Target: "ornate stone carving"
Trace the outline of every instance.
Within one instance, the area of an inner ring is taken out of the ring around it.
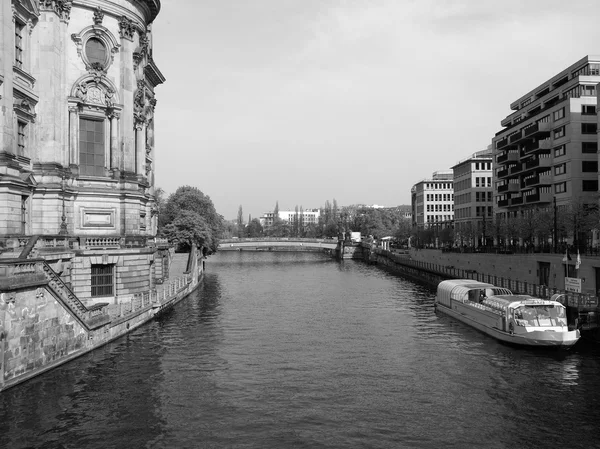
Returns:
[[[108,108],[112,108],[114,105],[113,98],[115,93],[112,89],[109,88],[105,90],[104,96],[104,101],[106,105]]]
[[[120,112],[116,111],[113,109],[107,109],[107,116],[109,119],[113,119],[114,118],[118,120],[120,119]]]
[[[137,85],[137,89],[134,96],[134,116],[138,122],[139,121],[146,122],[145,108],[146,104],[145,84],[144,80],[138,80]]]
[[[149,38],[147,34],[148,33],[141,33],[139,39],[139,43],[140,51],[142,55],[146,55],[148,54],[149,44]]]
[[[138,51],[134,51],[133,54],[133,64],[134,70],[137,70],[141,61],[143,60],[143,55],[142,53]]]
[[[99,104],[103,105],[104,103],[104,96],[103,91],[99,88],[95,86],[90,86],[88,87],[87,98],[87,102],[90,103]]]
[[[132,41],[136,30],[135,26],[132,20],[125,16],[121,16],[119,23],[119,33],[121,38],[126,38]]]
[[[87,100],[87,85],[84,83],[79,83],[76,88],[75,91],[75,97],[84,102]]]
[[[39,6],[41,11],[52,11],[56,13],[62,21],[68,22],[70,18],[70,14],[72,6],[72,0],[39,0]]]
[[[99,63],[94,63],[90,64],[92,65],[88,68],[88,73],[93,76],[95,84],[96,83],[97,84],[101,83],[102,79],[107,75],[106,71],[103,66]]]
[[[101,25],[104,17],[104,12],[103,12],[101,7],[98,6],[94,11],[93,20],[94,24],[97,25]]]

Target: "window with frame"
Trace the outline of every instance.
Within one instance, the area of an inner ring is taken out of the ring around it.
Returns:
[[[554,157],[558,157],[566,155],[566,149],[565,145],[561,145],[561,146],[554,148]]]
[[[584,96],[596,96],[596,86],[594,85],[582,85],[581,88],[581,95]]]
[[[563,163],[554,167],[554,174],[557,175],[565,174],[566,172],[566,164]]]
[[[565,117],[565,107],[553,112],[553,119],[554,121],[559,120]]]
[[[599,191],[598,190],[598,180],[583,180],[582,183],[582,191],[591,192]]]
[[[584,134],[596,134],[597,130],[597,124],[595,123],[581,123],[581,133]]]
[[[596,106],[594,105],[582,105],[582,112],[581,110],[582,115],[596,115]]]
[[[27,233],[27,228],[29,213],[28,205],[29,201],[29,197],[24,195],[21,198],[21,231],[22,235]]]
[[[564,126],[563,126],[554,130],[554,137],[555,139],[563,137],[565,134],[565,130]]]
[[[79,122],[80,126],[80,138],[79,142],[80,146],[79,150],[80,156],[80,174],[90,176],[105,176],[105,150],[104,127],[104,120],[86,118],[81,117]]]
[[[114,291],[114,265],[92,264],[91,267],[91,296],[93,297],[112,296]]]
[[[595,161],[582,161],[582,172],[591,173],[589,172],[597,173],[598,171],[598,162],[597,160]]]
[[[562,182],[562,183],[555,184],[555,193],[564,193],[567,191],[566,186],[566,182]]]
[[[18,119],[17,124],[17,155],[25,155],[26,137],[27,123]]]
[[[582,153],[588,153],[592,154],[593,153],[597,153],[597,149],[598,145],[597,142],[582,142]]]
[[[15,59],[14,63],[17,68],[22,68],[23,64],[23,37],[24,25],[16,20],[15,23]]]

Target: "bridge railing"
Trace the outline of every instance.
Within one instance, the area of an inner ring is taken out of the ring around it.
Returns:
[[[218,242],[221,244],[239,243],[250,242],[277,242],[290,241],[295,242],[318,243],[336,243],[338,238],[323,238],[319,239],[315,238],[308,238],[286,237],[261,237],[259,238],[244,238],[222,239]]]

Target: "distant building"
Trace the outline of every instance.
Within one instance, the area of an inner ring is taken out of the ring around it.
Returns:
[[[468,158],[458,163],[452,167],[453,173],[454,199],[454,238],[456,243],[476,246],[485,245],[491,235],[491,223],[493,219],[493,190],[492,179],[493,175],[492,164],[492,150],[491,145],[486,149],[475,153]]]
[[[297,212],[294,210],[279,210],[278,216],[282,221],[289,224],[293,224],[296,219],[305,226],[312,224],[317,224],[320,216],[320,209],[305,209]],[[274,211],[263,213],[259,220],[262,226],[266,229],[273,225],[274,217]]]
[[[453,178],[453,171],[449,170],[434,172],[431,178],[420,181],[412,187],[411,192],[412,222],[414,228],[421,229],[429,228],[434,226],[441,227],[446,227],[451,226],[454,218],[454,201]]]

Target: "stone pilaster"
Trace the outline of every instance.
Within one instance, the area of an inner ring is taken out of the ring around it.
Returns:
[[[15,141],[13,117],[13,83],[14,43],[14,18],[10,1],[2,1],[0,4],[0,46],[3,50],[3,58],[0,59],[0,151],[5,152],[14,153],[15,145]],[[0,173],[3,173],[5,169],[0,166]]]
[[[75,166],[79,164],[79,149],[78,132],[79,128],[78,123],[78,111],[77,106],[69,106],[69,133],[70,137],[69,142],[69,164]]]
[[[111,171],[120,171],[121,167],[120,157],[119,138],[119,124],[120,114],[116,112],[112,112],[109,114],[110,124],[110,167]]]
[[[121,38],[120,45],[121,60],[120,73],[120,87],[122,95],[123,112],[120,122],[122,145],[121,151],[122,151],[121,169],[132,173],[136,171],[136,151],[135,144],[133,108],[134,98],[134,91],[137,87],[134,70],[134,63],[133,59],[135,27],[132,20],[124,16],[119,21],[120,36]]]
[[[146,176],[145,170],[146,148],[146,124],[142,121],[138,121],[136,124],[136,174]]]
[[[69,159],[69,146],[68,134],[69,128],[68,117],[66,75],[67,59],[66,39],[67,29],[71,8],[71,1],[63,0],[41,0],[40,5],[40,20],[38,25],[39,53],[37,64],[33,66],[33,76],[38,80],[37,85],[38,91],[44,93],[44,97],[37,106],[37,127],[39,134],[39,144],[37,152],[31,156],[34,162],[55,163],[67,166]]]

